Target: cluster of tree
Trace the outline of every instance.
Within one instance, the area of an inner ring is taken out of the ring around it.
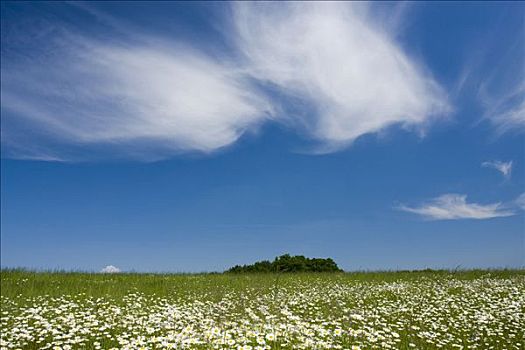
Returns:
[[[229,273],[260,273],[283,272],[340,272],[342,271],[331,258],[307,258],[303,256],[290,256],[289,253],[275,258],[273,262],[267,261],[269,260],[260,261],[250,265],[236,265],[225,272]]]

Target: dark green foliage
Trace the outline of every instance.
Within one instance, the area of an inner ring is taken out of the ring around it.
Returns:
[[[292,273],[303,272],[343,272],[331,258],[324,259],[322,258],[307,258],[303,256],[290,256],[289,253],[278,257],[272,262],[266,260],[257,262],[253,264],[240,266],[239,264],[226,271],[228,273],[255,273],[288,272]]]

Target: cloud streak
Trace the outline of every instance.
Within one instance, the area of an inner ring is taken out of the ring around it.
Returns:
[[[486,116],[496,128],[497,132],[501,134],[509,132],[521,132],[525,131],[525,84],[512,91],[509,95],[501,97],[493,102],[493,107],[488,109],[486,112]]]
[[[398,209],[419,215],[430,220],[447,220],[474,219],[478,220],[512,216],[515,212],[499,202],[490,204],[467,203],[467,195],[455,194],[444,194],[428,202],[416,207],[399,206]]]
[[[99,152],[103,158],[116,153],[124,157],[155,160],[183,152],[209,153],[233,144],[244,134],[257,131],[259,126],[269,121],[284,124],[318,143],[317,152],[333,152],[348,146],[358,137],[397,125],[422,132],[437,117],[446,114],[449,108],[443,90],[424,69],[408,57],[382,26],[376,23],[367,4],[350,4],[234,3],[231,17],[224,19],[231,24],[223,35],[232,43],[230,51],[222,55],[213,55],[198,46],[137,35],[134,39],[114,38],[102,41],[71,33],[65,28],[51,32],[49,40],[50,54],[37,54],[22,60],[3,59],[1,76],[4,156],[48,160],[77,160],[80,154]]]
[[[507,43],[500,53],[496,62],[491,63],[491,68],[487,68],[483,75],[484,78],[479,82],[479,90],[478,97],[485,110],[483,118],[489,121],[495,128],[497,134],[501,135],[505,133],[518,133],[525,132],[525,67],[523,63],[525,58],[525,48],[524,41],[519,36]],[[501,42],[499,36],[497,36],[497,42]],[[491,50],[497,50],[494,46]]]
[[[506,162],[500,161],[487,161],[482,163],[482,167],[491,168],[492,168],[498,171],[507,179],[511,177],[513,162],[511,161]]]
[[[515,201],[516,206],[521,209],[524,210],[525,210],[525,193],[522,193]]]

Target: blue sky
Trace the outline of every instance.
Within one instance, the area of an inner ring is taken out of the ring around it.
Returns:
[[[519,267],[525,264],[525,41],[525,5],[518,3],[128,3],[57,3],[1,2],[1,114],[2,118],[1,219],[1,263],[3,267],[55,268],[97,271],[110,264],[124,271],[220,271],[232,265],[266,259],[285,253],[334,258],[345,270],[480,267]]]

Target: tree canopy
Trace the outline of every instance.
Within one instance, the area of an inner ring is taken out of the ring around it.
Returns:
[[[340,272],[342,271],[331,258],[308,258],[301,255],[293,256],[286,254],[275,258],[272,262],[265,260],[256,262],[250,265],[237,265],[227,270],[226,273],[264,273],[281,272],[285,273],[310,272]]]

